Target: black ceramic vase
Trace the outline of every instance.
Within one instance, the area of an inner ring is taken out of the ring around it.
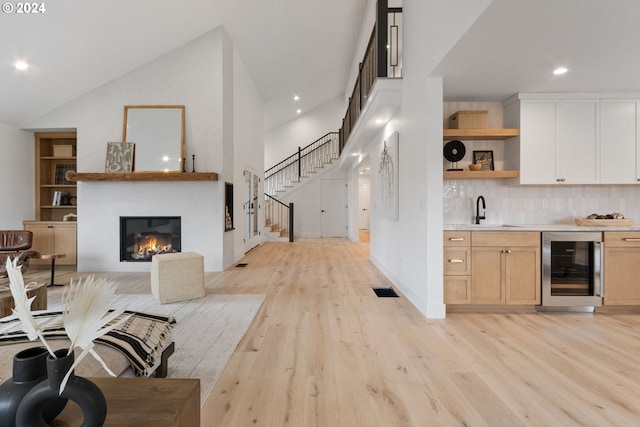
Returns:
[[[24,350],[16,354],[13,359],[13,376],[0,385],[0,427],[14,427],[16,424],[16,415],[18,407],[25,395],[35,386],[44,380],[47,374],[46,365],[46,359],[48,355],[48,351],[43,347],[32,347]],[[41,417],[48,423],[52,420],[60,413],[67,403],[67,399],[61,398],[49,400],[42,408]]]
[[[67,355],[67,349],[55,351],[57,359],[48,356],[46,360],[47,378],[36,385],[25,395],[18,407],[16,418],[16,427],[45,427],[49,424],[42,415],[42,408],[52,400],[62,397],[75,402],[81,409],[84,416],[83,427],[98,427],[103,426],[106,416],[106,400],[101,390],[92,382],[84,378],[71,374],[63,392],[59,395],[59,390],[61,383],[74,361],[74,353]]]

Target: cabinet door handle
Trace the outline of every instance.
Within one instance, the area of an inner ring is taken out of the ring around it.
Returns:
[[[640,242],[640,238],[623,238],[622,240],[626,242]]]
[[[465,240],[464,237],[452,237],[448,239],[451,241],[463,241]]]
[[[506,250],[507,255],[508,254],[512,253],[512,251],[510,250]]]
[[[48,225],[47,228],[54,228],[54,226],[50,225]]]
[[[462,259],[449,259],[448,262],[451,263],[464,263],[464,260]]]

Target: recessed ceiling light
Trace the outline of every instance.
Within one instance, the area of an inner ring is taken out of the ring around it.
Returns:
[[[22,71],[27,69],[29,68],[29,64],[24,61],[18,61],[14,63],[15,68]]]
[[[568,69],[565,67],[557,67],[553,72],[554,75],[560,75],[564,74],[568,72]]]
[[[300,98],[300,96],[299,95],[295,95],[293,98],[294,101],[298,101]]]

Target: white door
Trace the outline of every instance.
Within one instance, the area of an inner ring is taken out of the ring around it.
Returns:
[[[359,199],[358,210],[359,208],[358,224],[358,228],[362,230],[369,230],[369,223],[370,201],[370,184],[368,180],[366,181],[361,179],[359,183],[359,194],[358,192]]]
[[[322,237],[342,237],[346,236],[347,212],[347,189],[345,180],[321,180],[321,231]]]

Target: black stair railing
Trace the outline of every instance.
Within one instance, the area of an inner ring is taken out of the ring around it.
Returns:
[[[307,177],[335,159],[339,158],[339,136],[338,132],[330,132],[303,148],[298,148],[298,151],[281,162],[265,171],[265,194],[274,195],[279,191],[284,191],[287,187],[291,187],[296,182],[300,182],[301,178]]]
[[[292,203],[286,204],[266,193],[265,194],[265,226],[272,230],[270,231],[279,232],[281,237],[288,236],[289,243],[294,241],[294,204]]]
[[[348,102],[348,106],[342,122],[342,126],[339,131],[339,149],[341,154],[349,138],[370,95],[375,82],[379,78],[397,78],[402,76],[401,55],[401,37],[402,8],[388,8],[388,0],[377,0],[377,10],[376,23],[371,35],[363,58],[359,65],[358,75],[351,95]]]

